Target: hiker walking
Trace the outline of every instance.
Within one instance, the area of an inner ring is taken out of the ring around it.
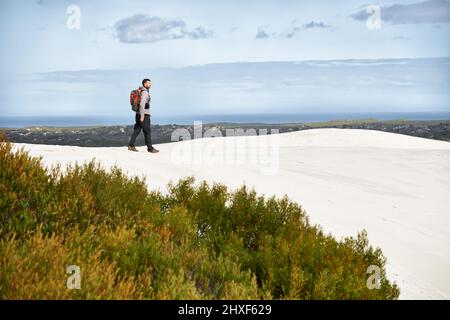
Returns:
[[[151,87],[151,79],[145,79],[142,81],[142,85],[139,89],[131,91],[130,100],[132,106],[132,110],[136,112],[134,130],[128,145],[128,150],[133,151],[138,151],[135,147],[135,142],[137,137],[142,129],[144,133],[145,143],[147,147],[148,152],[153,153],[160,152],[152,146],[151,140],[150,113],[150,103],[151,99],[149,90]]]

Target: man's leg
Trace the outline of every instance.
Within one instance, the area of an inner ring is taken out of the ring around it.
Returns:
[[[151,130],[150,121],[150,117],[149,115],[145,115],[143,126],[144,137],[145,139],[145,143],[147,146],[148,151],[150,151],[154,150],[154,147],[152,146],[151,139]]]
[[[134,129],[133,133],[129,142],[129,147],[135,147],[135,145],[136,139],[139,134],[141,131],[142,127],[140,123],[140,114],[136,112],[135,121]]]

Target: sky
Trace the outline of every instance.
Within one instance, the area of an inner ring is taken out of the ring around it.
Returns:
[[[160,114],[206,114],[300,112],[449,111],[450,67],[450,0],[398,0],[369,3],[355,0],[291,1],[287,0],[171,1],[133,0],[129,1],[1,0],[0,5],[0,116],[39,115],[100,115],[121,116],[129,114],[129,93],[144,78],[152,78],[152,110]],[[381,20],[377,26],[377,11]]]

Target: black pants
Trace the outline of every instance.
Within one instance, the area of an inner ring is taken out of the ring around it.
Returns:
[[[135,142],[137,137],[141,131],[142,130],[143,130],[145,141],[146,146],[147,144],[147,149],[150,150],[154,149],[151,142],[150,115],[146,114],[145,113],[144,120],[141,124],[140,119],[140,114],[136,112],[134,130],[129,143],[129,146],[135,146]]]

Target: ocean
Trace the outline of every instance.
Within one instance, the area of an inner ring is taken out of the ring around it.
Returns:
[[[450,120],[450,112],[386,112],[384,113],[321,113],[271,114],[267,113],[263,114],[258,114],[196,115],[152,116],[152,124],[177,124],[184,125],[193,124],[194,121],[202,121],[203,123],[220,122],[249,123],[283,123],[316,122],[347,119],[348,120],[368,119],[391,120]],[[134,124],[134,114],[127,116],[112,116],[108,117],[92,116],[16,116],[0,117],[0,128],[20,128],[36,126],[65,127],[96,126],[121,125],[129,125]]]

